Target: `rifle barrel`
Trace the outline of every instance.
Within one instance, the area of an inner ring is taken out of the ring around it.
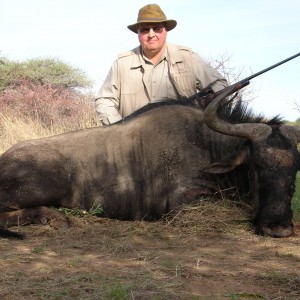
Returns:
[[[299,56],[300,56],[300,53],[296,54],[286,59],[271,66],[265,69],[250,76],[242,80],[242,82],[244,81],[248,81],[268,71],[272,69],[277,67],[278,66],[287,62]]]
[[[217,92],[212,92],[214,91],[210,88],[212,87],[207,88],[197,94],[200,100],[202,96],[205,105],[208,105],[213,99],[221,94],[228,89],[235,85],[235,89],[232,90],[232,93],[236,92],[249,84],[251,79],[252,79],[268,71],[297,57],[300,56],[300,52],[288,58],[269,67],[246,78],[236,83]]]

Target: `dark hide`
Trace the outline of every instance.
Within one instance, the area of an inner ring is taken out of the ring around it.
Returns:
[[[296,143],[289,137],[282,134],[280,128],[284,126],[278,118],[266,122],[272,127],[272,133],[267,139],[256,143],[251,142],[244,138],[234,137],[217,133],[208,128],[203,121],[203,111],[193,101],[184,104],[180,102],[160,103],[136,113],[124,122],[106,127],[81,130],[41,139],[21,142],[12,147],[0,157],[0,226],[5,227],[18,224],[26,224],[37,221],[44,223],[60,218],[45,208],[50,206],[72,208],[78,207],[87,210],[97,203],[102,205],[105,217],[127,220],[156,220],[182,204],[190,203],[202,196],[215,195],[222,190],[237,190],[236,195],[250,194],[255,208],[256,233],[274,236],[288,236],[292,234],[292,221],[291,200],[294,190],[295,177],[300,161]],[[224,110],[222,118],[234,122],[243,120],[255,122],[263,122],[261,117],[253,117],[244,113],[242,106]]]

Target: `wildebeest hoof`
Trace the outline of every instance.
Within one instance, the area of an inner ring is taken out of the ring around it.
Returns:
[[[293,233],[293,225],[289,225],[271,224],[263,224],[261,227],[261,234],[264,235],[273,237],[278,238],[290,237]]]
[[[48,221],[46,217],[41,217],[39,221],[42,225],[47,225],[48,223]]]
[[[52,220],[50,223],[51,226],[55,229],[61,230],[62,229],[66,229],[70,227],[69,224],[70,223],[66,220]]]

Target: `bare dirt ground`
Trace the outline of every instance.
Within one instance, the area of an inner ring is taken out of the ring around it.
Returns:
[[[167,220],[156,222],[126,222],[92,217],[76,218],[72,217],[72,227],[64,230],[56,230],[47,225],[32,225],[14,229],[26,234],[26,240],[16,240],[0,239],[0,299],[187,299],[300,299],[300,224],[296,223],[296,235],[286,239],[277,239],[255,235],[252,228],[247,221],[248,215],[247,209],[222,202],[210,203],[203,201],[194,206],[188,207],[171,216]]]

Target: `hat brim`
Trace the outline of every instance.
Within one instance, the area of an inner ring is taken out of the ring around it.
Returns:
[[[151,23],[165,23],[165,27],[167,31],[169,31],[175,28],[177,24],[177,21],[175,20],[169,19],[171,20],[150,20],[146,21],[138,22],[134,24],[130,25],[127,26],[128,29],[135,33],[139,33],[137,31],[140,24]]]

